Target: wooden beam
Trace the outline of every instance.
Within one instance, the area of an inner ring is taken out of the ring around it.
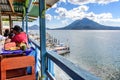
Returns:
[[[10,14],[9,17],[9,23],[11,29],[13,25],[12,19]]]
[[[25,0],[14,0],[14,2],[25,2]]]
[[[2,35],[2,20],[1,15],[2,17],[1,10],[1,6],[0,8],[0,35]]]
[[[31,4],[38,6],[39,6],[39,2],[34,2]],[[47,4],[46,3],[47,8],[51,7],[51,5]]]
[[[9,12],[1,12],[2,16],[10,16],[8,15],[14,16],[18,16],[22,17],[24,15],[21,13]]]
[[[39,2],[32,2],[33,5],[39,6]]]
[[[48,8],[53,7],[51,5],[47,4],[46,3],[46,8]]]
[[[12,12],[14,12],[14,9],[12,3],[13,5],[13,0],[8,0],[9,3],[11,8]]]

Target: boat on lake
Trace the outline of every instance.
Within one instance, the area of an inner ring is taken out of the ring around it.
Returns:
[[[56,52],[61,55],[63,54],[70,53],[70,49],[68,45],[67,47],[66,45],[62,43],[58,44],[49,44],[51,43],[47,44],[47,48],[48,50],[52,50],[52,51]],[[52,45],[52,46],[51,47],[51,45]]]
[[[63,44],[58,44],[60,45],[55,45],[55,47],[53,49],[54,51],[61,55],[63,54],[70,53],[70,48],[67,46]]]

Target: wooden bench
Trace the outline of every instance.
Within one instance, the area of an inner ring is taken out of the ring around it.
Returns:
[[[35,60],[33,56],[19,56],[15,57],[3,58],[1,61],[1,79],[0,80],[7,80],[5,79],[14,80],[35,80]],[[31,74],[27,74],[26,70],[28,66],[29,68],[31,65],[32,69],[32,73]],[[21,73],[22,71],[22,75]]]

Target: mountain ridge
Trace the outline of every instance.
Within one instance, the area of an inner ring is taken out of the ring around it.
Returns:
[[[83,18],[82,20],[77,20],[66,26],[65,27],[52,29],[53,30],[120,30],[120,27],[108,26],[103,25],[91,20],[87,18]]]
[[[117,27],[113,26],[106,26],[98,23],[87,18],[83,18],[82,20],[77,20],[66,26],[61,28],[53,28],[55,29],[46,28],[46,30],[120,30],[120,27],[116,26]],[[31,30],[39,30],[39,26],[37,25],[33,25],[28,28]]]

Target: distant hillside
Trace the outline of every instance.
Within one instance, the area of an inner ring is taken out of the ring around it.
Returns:
[[[39,30],[39,26],[37,25],[33,25],[29,27],[29,30]],[[49,28],[45,28],[48,30],[49,30]]]
[[[105,26],[91,20],[87,18],[83,18],[82,20],[77,20],[67,26],[66,26],[62,28],[56,28],[52,30],[120,30],[120,27],[109,26]]]
[[[39,26],[37,25],[33,25],[29,27],[29,30],[39,30]]]

